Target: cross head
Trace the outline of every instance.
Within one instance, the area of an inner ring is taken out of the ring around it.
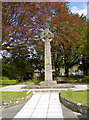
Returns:
[[[43,42],[46,42],[44,41],[48,39],[50,43],[54,37],[54,34],[51,32],[50,31],[47,27],[41,34],[40,36]]]

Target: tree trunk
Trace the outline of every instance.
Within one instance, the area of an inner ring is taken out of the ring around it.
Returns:
[[[84,54],[82,59],[83,67],[83,75],[86,75],[85,63],[85,57]]]
[[[58,71],[60,75],[60,61],[58,64]]]
[[[68,56],[66,54],[64,59],[65,67],[65,75],[68,79],[69,71],[69,67]]]
[[[87,65],[86,71],[87,69],[86,74],[89,75],[89,55],[87,55],[87,60],[86,67]]]
[[[57,61],[55,64],[55,73],[57,77],[58,75],[57,65]]]

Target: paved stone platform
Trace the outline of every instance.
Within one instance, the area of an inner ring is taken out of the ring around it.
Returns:
[[[56,91],[59,90],[59,91],[63,90],[67,90],[70,89],[74,91],[81,90],[89,90],[89,84],[73,84],[68,83],[64,84],[57,84],[57,86],[53,87],[41,87],[43,86],[39,87],[41,86],[35,87],[32,88],[31,86],[30,90],[35,91],[47,91],[49,90],[54,91],[52,90]],[[28,87],[27,89],[28,85],[11,85],[9,86],[8,86],[0,88],[0,91],[3,91],[1,92],[6,91],[18,91],[16,92],[23,91],[29,91]],[[23,88],[25,89],[22,89]]]
[[[24,106],[17,114],[14,118],[45,118],[47,120],[47,118],[61,118],[61,120],[62,120],[63,117],[62,112],[61,104],[59,98],[59,93],[57,92],[36,92],[32,97]]]
[[[75,84],[72,84],[69,83],[65,84],[60,84],[48,86],[37,85],[33,85],[31,84],[30,86],[30,84],[26,86],[22,87],[22,89],[57,89],[70,88],[75,88]]]

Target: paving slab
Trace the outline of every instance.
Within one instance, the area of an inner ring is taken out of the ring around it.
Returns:
[[[14,118],[43,118],[41,119],[45,118],[43,119],[52,118],[63,118],[62,112],[61,105],[59,98],[59,93],[57,92],[35,92],[35,93],[32,97],[23,107],[17,114]],[[37,96],[37,100],[36,98]]]

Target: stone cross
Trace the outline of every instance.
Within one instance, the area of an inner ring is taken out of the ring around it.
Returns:
[[[44,63],[45,69],[45,81],[40,83],[43,85],[47,85],[47,86],[51,85],[55,85],[56,81],[53,81],[52,78],[52,69],[51,56],[51,48],[50,43],[54,37],[53,33],[48,30],[50,29],[47,28],[43,31],[45,32],[42,32],[40,36],[42,40],[45,44],[45,58],[44,56],[45,60],[44,58],[45,62],[45,65]]]

